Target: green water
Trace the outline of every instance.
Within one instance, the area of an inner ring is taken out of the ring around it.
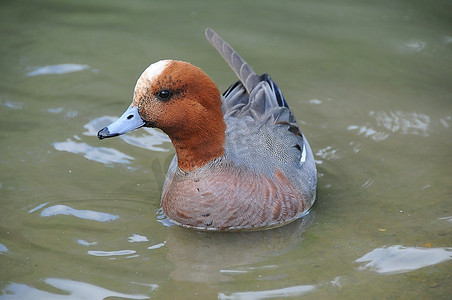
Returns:
[[[129,1],[23,1],[0,2],[0,299],[269,299],[292,298],[321,299],[445,299],[452,294],[452,7],[451,1]],[[204,233],[168,225],[159,211],[160,188],[174,150],[162,132],[142,129],[120,138],[98,141],[94,133],[121,114],[130,103],[136,79],[149,64],[165,57],[189,61],[205,70],[223,91],[236,78],[204,37],[204,28],[213,27],[259,72],[268,72],[283,91],[313,149],[318,165],[318,201],[307,219],[274,230],[250,233]]]

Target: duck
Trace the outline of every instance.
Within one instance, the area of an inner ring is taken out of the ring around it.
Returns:
[[[97,136],[100,140],[120,135],[142,127],[158,128],[168,135],[176,151],[162,186],[161,207],[167,218],[174,223],[186,227],[201,230],[225,231],[260,230],[282,226],[301,218],[309,212],[316,199],[317,173],[313,154],[305,135],[301,131],[291,110],[281,91],[268,74],[257,75],[251,66],[226,42],[213,29],[207,28],[205,32],[206,39],[216,49],[239,79],[222,94],[215,83],[204,71],[188,62],[170,59],[160,60],[147,67],[136,82],[132,103],[118,119],[98,132]]]

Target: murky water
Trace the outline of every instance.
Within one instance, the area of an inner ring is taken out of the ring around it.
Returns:
[[[217,299],[257,299],[302,297],[312,299],[448,298],[452,293],[452,4],[448,1],[381,1],[368,3],[344,1],[245,1],[47,1],[2,1],[0,11],[0,299]],[[123,112],[130,102],[136,79],[149,64],[165,57],[186,60],[204,69],[223,90],[236,79],[217,53],[205,40],[203,30],[209,25],[231,43],[258,72],[268,72],[281,87],[316,155],[319,174],[318,201],[306,219],[275,230],[250,233],[203,233],[168,225],[159,210],[160,189],[173,151],[167,137],[157,130],[140,130],[116,139],[98,141],[95,132]]]

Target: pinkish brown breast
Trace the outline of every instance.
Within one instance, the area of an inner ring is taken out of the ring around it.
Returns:
[[[288,179],[277,169],[272,179],[265,175],[254,174],[247,170],[222,166],[214,168],[205,169],[199,172],[185,173],[179,170],[174,175],[165,187],[162,197],[162,207],[165,213],[170,219],[183,226],[211,230],[257,229],[263,227],[272,227],[285,224],[296,219],[309,208],[307,202]]]

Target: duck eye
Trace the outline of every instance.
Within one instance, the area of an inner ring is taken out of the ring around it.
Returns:
[[[160,90],[162,91],[158,92],[157,97],[163,100],[164,100],[168,99],[171,95],[170,91],[166,90]]]

